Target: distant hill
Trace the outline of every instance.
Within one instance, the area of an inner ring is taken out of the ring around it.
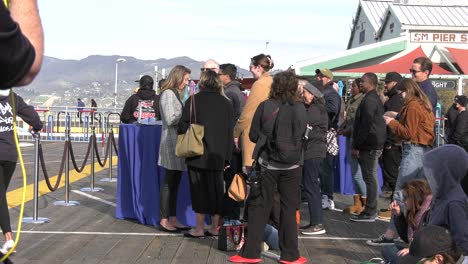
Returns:
[[[188,57],[178,57],[170,59],[144,60],[140,60],[133,57],[121,56],[109,56],[93,55],[84,59],[78,60],[64,60],[46,56],[40,73],[36,79],[31,85],[21,88],[16,89],[16,92],[25,98],[31,104],[36,105],[40,105],[49,99],[52,95],[60,98],[60,100],[55,100],[53,105],[69,105],[74,106],[76,103],[76,98],[82,98],[88,106],[90,98],[95,98],[99,106],[112,106],[114,97],[115,73],[115,61],[119,58],[123,58],[127,61],[119,63],[118,74],[118,106],[121,107],[126,99],[138,85],[135,81],[142,75],[146,74],[155,77],[154,69],[156,65],[160,74],[164,68],[167,75],[175,65],[183,65],[191,69],[193,79],[198,79],[203,62],[194,60]],[[239,69],[240,76],[251,77],[251,73],[244,69]]]

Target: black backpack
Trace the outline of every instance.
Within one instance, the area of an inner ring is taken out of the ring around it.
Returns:
[[[306,120],[305,109],[302,103],[278,102],[278,109],[275,120],[272,137],[268,139],[269,158],[275,162],[287,164],[298,164],[302,162],[303,156],[303,136],[306,129]]]

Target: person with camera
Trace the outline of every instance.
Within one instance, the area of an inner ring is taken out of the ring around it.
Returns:
[[[281,250],[280,263],[306,263],[307,259],[299,255],[298,245],[297,226],[295,216],[299,204],[300,182],[302,171],[302,164],[303,138],[306,127],[306,118],[304,106],[299,98],[297,77],[294,72],[287,71],[278,73],[274,76],[269,98],[260,104],[254,114],[249,135],[251,141],[256,143],[253,155],[258,165],[257,180],[251,181],[251,191],[248,202],[248,231],[245,243],[238,255],[232,256],[228,260],[235,263],[257,263],[263,261],[260,257],[261,249],[265,227],[275,202],[273,198],[275,193],[279,193],[280,203],[279,236],[279,246]]]
[[[323,226],[323,215],[321,201],[319,175],[320,168],[324,158],[326,157],[326,136],[328,125],[328,116],[325,107],[325,103],[322,92],[320,92],[321,82],[317,81],[312,84],[306,81],[299,79],[299,85],[302,89],[302,96],[306,110],[307,122],[307,129],[304,135],[305,144],[304,155],[304,161],[302,182],[303,190],[308,206],[310,219],[309,224],[300,227],[302,235],[312,235],[325,234],[326,230]]]

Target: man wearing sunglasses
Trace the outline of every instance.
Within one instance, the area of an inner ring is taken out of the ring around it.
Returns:
[[[431,103],[433,112],[435,116],[438,97],[434,87],[429,79],[432,69],[432,62],[429,58],[423,57],[419,57],[414,60],[412,65],[409,70],[412,75],[412,79],[417,83],[421,89],[426,95]]]

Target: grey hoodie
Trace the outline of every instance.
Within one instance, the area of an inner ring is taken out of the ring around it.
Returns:
[[[433,197],[431,217],[429,223],[434,225],[443,226],[449,229],[454,238],[456,244],[463,252],[466,257],[468,253],[468,199],[460,184],[468,169],[468,155],[464,149],[456,145],[447,144],[425,153],[423,161],[423,166],[424,172],[433,193]]]

